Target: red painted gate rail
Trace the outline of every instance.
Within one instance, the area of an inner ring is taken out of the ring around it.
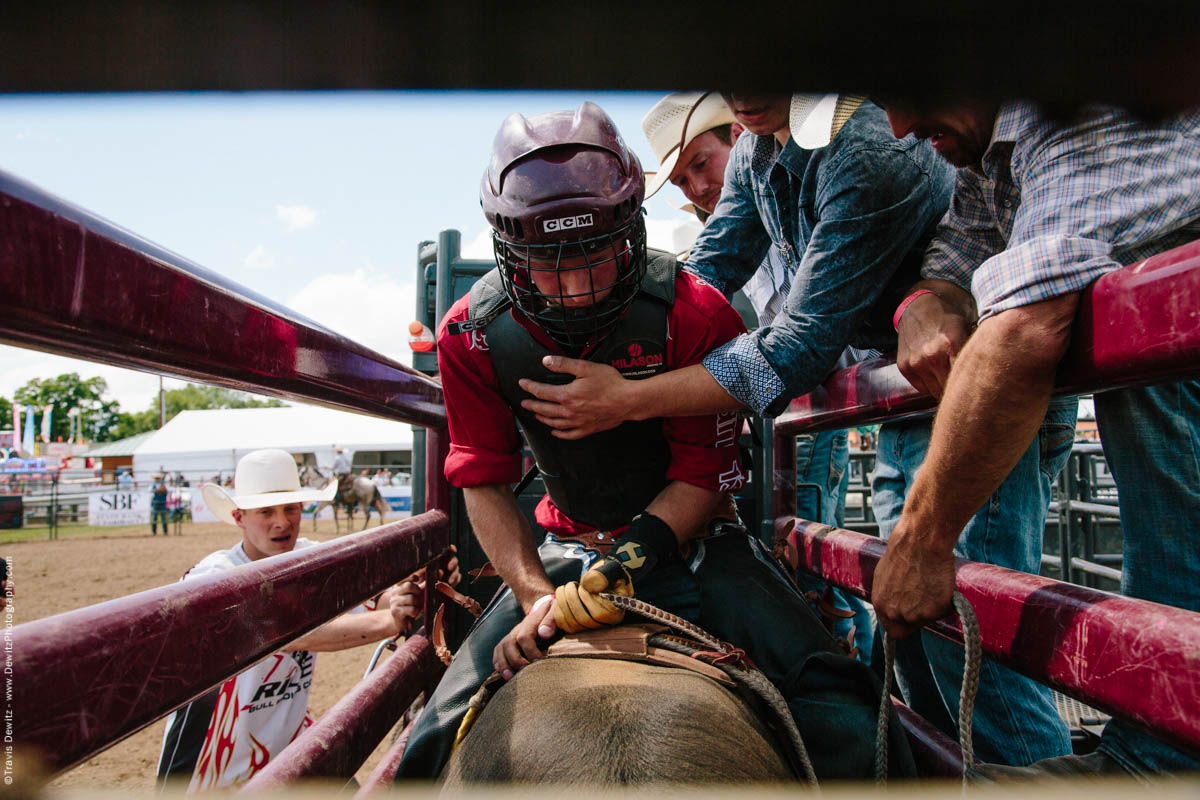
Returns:
[[[1136,722],[1188,750],[1200,755],[1200,614],[982,564],[960,562],[957,587],[974,604],[981,624],[985,652],[1019,671],[1087,703]],[[1200,242],[1193,242],[1104,276],[1085,292],[1072,336],[1072,345],[1058,378],[1056,393],[1067,396],[1140,383],[1155,383],[1200,374]],[[795,493],[779,489],[795,485],[795,435],[903,417],[933,408],[934,400],[909,386],[890,359],[875,359],[836,373],[820,389],[793,402],[774,424],[774,527],[786,538],[793,563],[861,596],[869,596],[874,568],[885,546],[876,538],[795,519]],[[942,621],[932,628],[961,642],[957,624]]]

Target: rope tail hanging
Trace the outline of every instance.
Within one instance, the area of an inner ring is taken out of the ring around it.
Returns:
[[[981,635],[978,620],[970,603],[959,591],[953,594],[953,604],[961,622],[965,648],[963,681],[960,693],[958,732],[963,768],[963,786],[965,791],[967,783],[967,773],[974,760],[972,724],[973,720],[973,708],[978,688],[982,652]],[[885,654],[884,683],[877,725],[876,756],[875,764],[876,782],[886,785],[888,770],[888,734],[896,643],[881,629]]]

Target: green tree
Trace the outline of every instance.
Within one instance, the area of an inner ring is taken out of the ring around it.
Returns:
[[[282,401],[272,398],[260,399],[248,393],[212,386],[187,383],[183,388],[172,389],[165,392],[165,409],[167,422],[182,410],[278,407],[285,406]],[[156,419],[159,411],[157,396],[150,408]]]
[[[159,416],[157,409],[133,413],[121,412],[118,416],[112,431],[112,440],[118,440],[156,429],[158,428]]]
[[[78,374],[73,372],[46,379],[32,379],[13,394],[18,404],[34,406],[40,416],[44,407],[53,406],[50,436],[52,442],[61,436],[66,441],[70,431],[69,410],[77,407],[83,416],[83,431],[86,438],[98,441],[107,441],[112,439],[121,413],[117,401],[105,397],[108,391],[107,383],[99,376],[83,379]],[[39,418],[37,432],[42,432]]]
[[[218,387],[188,383],[185,387],[168,390],[164,393],[165,416],[167,423],[182,410],[189,410],[240,408],[279,407],[286,405],[278,399],[260,399],[247,393]],[[160,413],[157,395],[145,411],[130,413],[122,413],[116,424],[113,438],[122,438],[157,429],[159,425]]]
[[[12,404],[7,398],[0,396],[0,429],[7,429],[11,427],[12,421]]]

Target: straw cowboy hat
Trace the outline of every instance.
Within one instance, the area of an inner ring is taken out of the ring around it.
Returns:
[[[332,500],[337,490],[337,484],[333,481],[322,490],[301,487],[295,461],[292,455],[282,449],[264,449],[251,452],[240,459],[236,468],[233,494],[215,484],[204,484],[202,491],[206,503],[218,518],[230,524],[237,524],[232,515],[234,509],[254,509],[293,503],[306,503]]]
[[[677,92],[666,96],[649,111],[642,121],[642,128],[660,165],[657,172],[647,172],[645,197],[649,198],[667,182],[676,165],[679,156],[696,137],[712,129],[736,122],[732,113],[718,92]]]

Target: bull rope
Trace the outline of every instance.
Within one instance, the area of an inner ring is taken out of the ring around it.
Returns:
[[[963,769],[963,789],[968,785],[968,773],[974,760],[972,724],[974,703],[978,689],[982,652],[981,635],[978,621],[970,602],[956,590],[953,595],[953,605],[960,619],[964,639],[965,657],[963,680],[961,688],[958,721],[958,731]],[[877,783],[886,784],[888,769],[888,745],[887,741],[896,645],[894,640],[880,627],[885,656],[884,671],[884,683],[877,726],[875,775]]]
[[[761,671],[744,664],[744,654],[715,638],[699,627],[679,617],[636,598],[602,592],[600,596],[622,609],[661,623],[687,636],[721,654],[743,657],[727,659],[702,659],[722,670],[740,686],[746,689],[769,708],[783,729],[787,743],[801,768],[803,780],[814,789],[818,789],[818,781],[804,742],[783,696]],[[705,651],[666,634],[659,634],[649,638],[648,643],[695,658],[703,655]]]

